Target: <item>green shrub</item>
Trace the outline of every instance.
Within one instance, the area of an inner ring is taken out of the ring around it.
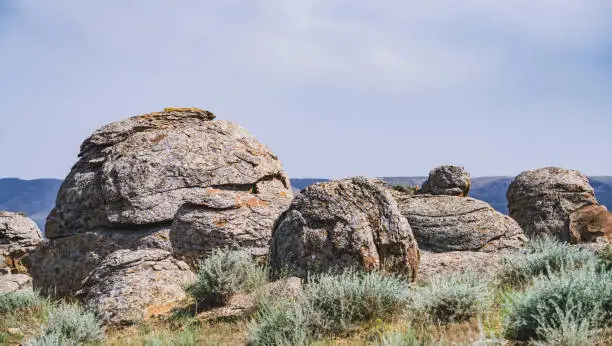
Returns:
[[[375,271],[364,273],[353,271],[346,271],[339,275],[325,274],[313,276],[304,291],[309,310],[312,315],[311,321],[314,329],[322,333],[347,331],[354,323],[388,317],[403,310],[408,300],[409,290],[409,284],[400,278],[383,275]]]
[[[578,269],[562,269],[561,271],[536,278],[531,286],[523,292],[514,292],[507,295],[504,304],[504,309],[506,313],[506,336],[518,340],[526,340],[532,338],[557,340],[562,339],[569,340],[574,337],[582,340],[588,337],[592,331],[605,327],[608,321],[612,321],[612,272],[605,271],[595,263],[589,263]]]
[[[186,291],[196,299],[200,303],[204,303],[208,305],[223,305],[231,295],[241,292],[249,292],[260,286],[266,282],[267,273],[264,268],[257,264],[249,252],[243,250],[233,251],[225,249],[220,249],[213,252],[212,255],[200,263],[195,282],[186,288]]]
[[[96,315],[92,312],[84,310],[81,306],[74,304],[61,304],[51,308],[47,321],[45,329],[40,337],[32,341],[31,345],[53,345],[53,342],[60,342],[60,344],[77,344],[99,342],[104,340],[105,336],[101,324]]]
[[[308,326],[308,312],[304,308],[304,302],[292,301],[286,301],[274,302],[269,299],[264,302],[260,302],[260,308],[254,320],[249,327],[250,343],[255,346],[277,346],[304,345],[308,344],[310,333]]]
[[[47,301],[35,292],[21,292],[13,292],[2,294],[0,296],[0,313],[9,313],[21,309],[34,306],[39,306],[45,304]]]
[[[523,285],[528,283],[534,278],[540,275],[553,273],[565,269],[580,267],[586,263],[596,261],[596,256],[593,252],[579,246],[562,243],[549,237],[537,237],[530,242],[525,249],[526,253],[512,254],[502,259],[502,268],[500,272],[500,277],[503,284],[515,286]]]
[[[489,307],[492,302],[493,294],[488,282],[472,272],[467,272],[460,274],[436,278],[424,286],[415,288],[410,301],[409,311],[416,317],[425,317],[426,320],[432,320],[438,322],[457,322],[464,321],[483,312]]]

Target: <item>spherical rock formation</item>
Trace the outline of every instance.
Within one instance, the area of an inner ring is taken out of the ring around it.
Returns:
[[[466,197],[469,192],[471,184],[470,175],[463,167],[448,165],[435,168],[430,171],[428,179],[424,184],[420,192],[424,194],[457,196]]]
[[[527,240],[519,225],[512,219],[496,211],[486,202],[467,197],[423,195],[411,195],[394,192],[399,208],[410,224],[420,248],[426,250],[436,252],[459,251],[473,251],[490,252],[508,248],[518,248]]]
[[[528,236],[532,236],[544,234],[551,235],[563,241],[570,241],[570,215],[575,211],[585,206],[597,204],[593,190],[586,176],[575,170],[551,167],[536,170],[523,172],[510,184],[507,193],[509,215],[516,220]]]
[[[399,210],[395,201],[388,191],[372,180],[360,177],[314,184],[301,191],[293,201],[288,211],[283,214],[277,222],[273,235],[270,253],[270,266],[277,271],[288,271],[300,277],[306,277],[308,273],[337,269],[353,268],[378,269],[388,272],[400,274],[412,279],[416,278],[419,262],[419,251],[410,226]]]
[[[0,212],[0,293],[4,293],[31,288],[30,267],[30,254],[43,239],[42,235],[38,227],[34,221],[18,213],[6,212]]]
[[[216,247],[240,248],[249,250],[255,255],[266,255],[274,222],[291,201],[292,194],[288,179],[276,155],[237,124],[226,121],[215,121],[212,113],[194,108],[182,109],[170,108],[160,112],[134,117],[104,126],[93,133],[82,145],[78,160],[60,188],[54,209],[47,218],[46,235],[49,239],[35,254],[34,283],[42,292],[57,296],[79,296],[88,301],[121,300],[117,294],[134,291],[138,286],[138,273],[150,266],[165,267],[169,260],[182,269],[154,271],[161,283],[174,282],[177,276],[184,277],[181,260],[191,265],[205,257]],[[156,303],[161,299],[172,301],[183,296],[179,289],[170,289],[162,293],[139,301],[127,297],[125,309],[112,313],[107,309],[106,321],[116,321],[144,314],[128,314],[132,306],[135,311],[143,311],[143,306]],[[119,280],[112,264],[129,260],[130,250],[148,256],[144,262],[129,269],[135,276]],[[107,283],[111,278],[123,286],[109,291]],[[86,285],[83,281],[94,273],[98,284]],[[164,251],[162,256],[148,251]]]
[[[612,213],[608,212],[607,208],[602,205],[589,205],[576,210],[570,214],[570,221],[569,228],[571,241],[574,243],[593,242],[597,240],[596,238],[605,236],[612,243]]]

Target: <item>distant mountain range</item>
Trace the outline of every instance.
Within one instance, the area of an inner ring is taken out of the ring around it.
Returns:
[[[15,178],[2,178],[0,182],[0,211],[22,212],[35,221],[43,231],[46,217],[54,206],[56,197],[62,180],[54,179],[23,180]],[[501,176],[502,177],[484,177],[472,178],[472,185],[469,196],[486,201],[494,208],[503,213],[508,214],[506,192],[509,185],[514,178]],[[612,211],[612,176],[597,176],[589,178],[591,184],[595,190],[598,201]],[[400,185],[421,186],[427,177],[382,177],[384,181],[391,185]],[[329,179],[317,178],[299,178],[290,180],[294,190],[298,191],[312,184],[325,181]]]

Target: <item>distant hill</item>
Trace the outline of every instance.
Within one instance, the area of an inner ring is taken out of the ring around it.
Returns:
[[[35,221],[42,231],[44,229],[45,219],[52,208],[54,207],[57,193],[63,180],[53,179],[22,180],[15,178],[5,178],[0,180],[0,210],[5,211],[18,212],[22,212]]]
[[[54,206],[56,197],[62,180],[54,179],[23,180],[15,178],[0,179],[0,210],[18,212],[23,212],[35,221],[43,231],[46,217]],[[514,177],[480,177],[472,179],[472,187],[470,191],[470,196],[487,202],[498,211],[507,214],[506,190]],[[595,190],[598,201],[612,211],[612,177],[608,176],[589,177],[591,184]],[[392,186],[400,184],[413,186],[417,185],[421,186],[427,177],[383,177],[382,179]],[[291,180],[291,185],[296,192],[312,184],[329,180],[322,178],[299,178]]]

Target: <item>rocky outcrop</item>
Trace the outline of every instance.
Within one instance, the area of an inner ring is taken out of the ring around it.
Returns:
[[[511,183],[507,192],[509,215],[518,222],[528,236],[533,236],[543,234],[551,235],[563,241],[570,241],[570,214],[583,207],[597,204],[593,189],[589,184],[588,178],[578,171],[552,167],[535,170],[523,172]]]
[[[40,231],[34,221],[18,213],[6,212],[0,212],[0,293],[4,293],[31,288],[30,267],[30,254],[43,239]]]
[[[273,235],[270,256],[270,266],[277,271],[288,271],[300,277],[305,277],[308,272],[315,272],[338,268],[352,268],[378,269],[407,276],[412,279],[416,277],[419,261],[419,251],[410,226],[399,210],[395,201],[388,191],[375,182],[361,177],[315,184],[304,189],[293,201],[288,211],[283,214],[277,222]]]
[[[599,237],[605,237],[612,243],[612,213],[608,212],[607,207],[600,205],[589,205],[576,210],[570,214],[570,221],[569,228],[571,241],[574,243],[593,242]]]
[[[186,297],[182,286],[193,280],[194,276],[186,263],[173,258],[170,252],[157,249],[147,250],[119,250],[108,256],[84,279],[82,288],[77,294],[97,310],[101,312],[106,323],[120,323],[126,321],[137,321],[170,311],[176,303]]]
[[[516,248],[524,243],[526,239],[519,225],[512,219],[496,211],[486,202],[467,197],[423,195],[412,195],[394,192],[397,201],[402,214],[408,219],[420,248],[426,250],[437,252],[458,251],[474,251],[489,252],[507,248]]]
[[[458,196],[464,197],[468,196],[471,184],[470,175],[463,167],[448,165],[435,168],[430,171],[428,178],[419,192],[424,194]]]
[[[498,271],[501,267],[501,259],[508,253],[515,250],[506,250],[491,252],[467,251],[453,251],[440,253],[428,251],[421,251],[421,264],[419,268],[419,281],[428,281],[437,277],[447,277],[461,273],[468,272],[474,272],[484,280],[494,280]]]
[[[196,109],[167,109],[161,112],[138,116],[104,126],[95,132],[82,144],[78,162],[74,166],[59,191],[55,208],[47,218],[46,235],[49,239],[34,256],[33,278],[35,286],[44,292],[57,296],[78,296],[108,306],[106,320],[111,321],[130,320],[135,316],[142,316],[143,307],[162,300],[173,301],[182,297],[181,288],[146,292],[153,295],[139,300],[128,295],[142,287],[137,281],[151,273],[164,285],[188,277],[181,263],[193,264],[217,247],[241,248],[250,250],[254,255],[266,255],[274,222],[291,201],[292,193],[281,163],[273,152],[236,124],[226,121],[215,121],[212,113]],[[121,292],[128,292],[121,309],[111,313],[110,300],[120,300]],[[133,264],[129,257],[132,250],[144,256],[142,264]],[[149,268],[162,267],[167,269],[148,272]],[[114,280],[118,284],[109,290],[109,282]],[[126,273],[134,274],[123,278]]]

